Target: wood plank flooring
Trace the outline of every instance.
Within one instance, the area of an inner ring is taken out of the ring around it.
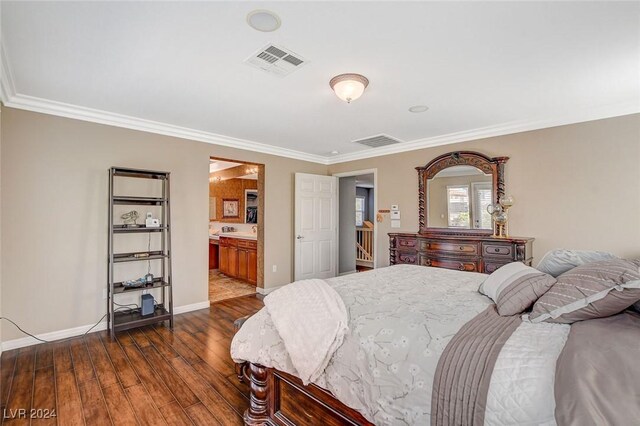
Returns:
[[[150,326],[121,333],[113,340],[104,332],[96,332],[81,338],[42,344],[4,352],[0,361],[0,424],[17,425],[243,425],[242,416],[249,404],[248,388],[237,380],[229,351],[234,319],[257,312],[263,305],[261,296],[252,295],[215,303],[208,309],[177,315],[174,320],[174,331],[163,325]]]

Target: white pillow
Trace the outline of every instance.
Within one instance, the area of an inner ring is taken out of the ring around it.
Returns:
[[[501,291],[507,286],[519,278],[528,274],[539,274],[539,271],[521,262],[514,262],[505,265],[494,271],[481,285],[479,289],[479,292],[487,296],[496,302]]]
[[[618,257],[608,252],[557,249],[549,251],[545,254],[539,263],[536,268],[540,271],[556,277],[576,267],[586,263],[603,260],[618,259]]]

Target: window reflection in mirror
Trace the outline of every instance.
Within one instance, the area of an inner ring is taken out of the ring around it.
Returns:
[[[492,174],[485,174],[474,166],[454,166],[443,170],[427,181],[428,226],[438,228],[485,229],[492,229],[491,215],[487,211],[487,206],[492,203]]]

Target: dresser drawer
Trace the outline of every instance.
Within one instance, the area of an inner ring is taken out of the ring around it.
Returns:
[[[420,251],[428,251],[453,254],[452,253],[463,255],[478,255],[478,243],[460,242],[452,242],[428,240],[420,240]]]
[[[450,259],[440,258],[436,258],[424,256],[420,256],[420,266],[427,266],[441,268],[456,270],[471,272],[478,272],[479,270],[478,263],[475,261]]]
[[[396,238],[397,244],[397,248],[400,249],[415,249],[417,244],[417,240],[416,238],[404,237],[398,237]]]
[[[418,257],[416,253],[406,253],[398,251],[396,254],[396,264],[413,264],[413,265],[417,264],[417,257]]]
[[[514,258],[514,250],[512,244],[484,244],[482,245],[483,249],[483,256],[491,256],[507,258],[512,259]]]
[[[314,424],[331,425],[354,425],[355,423],[351,422],[310,396],[303,393],[288,383],[282,380],[278,380],[278,385],[280,404],[278,412],[276,416],[285,418],[296,425],[310,425]]]
[[[257,247],[257,241],[251,240],[238,239],[238,247],[253,249],[256,249]]]

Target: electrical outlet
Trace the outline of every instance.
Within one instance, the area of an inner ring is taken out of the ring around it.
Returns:
[[[272,272],[277,272],[277,265],[273,264],[275,265],[272,265]]]
[[[103,289],[103,299],[106,300],[107,298],[107,289],[105,289],[107,288]]]

